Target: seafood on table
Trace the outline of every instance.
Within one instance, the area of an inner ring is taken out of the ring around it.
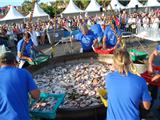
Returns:
[[[98,105],[102,103],[100,99],[98,94],[97,89],[101,88],[105,88],[105,84],[104,77],[106,73],[110,72],[110,66],[112,66],[108,64],[104,64],[95,60],[94,61],[94,62],[87,61],[76,63],[78,62],[69,63],[59,66],[47,69],[45,71],[35,75],[34,78],[42,92],[52,93],[57,94],[61,94],[65,93],[66,94],[64,102],[60,107],[65,108],[80,108]]]
[[[31,109],[29,110],[34,111],[40,111],[47,112],[52,111],[53,108],[57,101],[56,99],[52,97],[48,97],[48,98],[43,99],[45,98],[41,98],[37,100],[31,105]]]

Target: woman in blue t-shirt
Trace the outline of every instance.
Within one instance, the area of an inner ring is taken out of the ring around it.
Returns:
[[[105,79],[106,83],[106,87],[108,95],[108,103],[107,116],[107,120],[140,120],[140,105],[142,105],[147,111],[150,107],[150,104],[151,98],[149,94],[148,88],[145,80],[141,77],[129,72],[129,66],[131,62],[130,60],[130,56],[127,50],[121,49],[117,49],[114,54],[113,60],[114,62],[114,67],[115,71],[106,75]]]

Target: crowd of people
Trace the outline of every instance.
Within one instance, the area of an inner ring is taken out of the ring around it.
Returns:
[[[112,48],[116,49],[113,55],[113,61],[114,71],[106,75],[105,79],[106,83],[106,88],[108,92],[108,99],[107,120],[140,120],[140,105],[147,110],[151,109],[150,108],[152,99],[150,94],[145,80],[141,77],[130,72],[129,70],[129,66],[131,63],[130,56],[126,49],[120,47],[122,35],[124,31],[128,31],[137,33],[142,29],[148,31],[149,27],[155,30],[159,33],[159,21],[160,13],[152,12],[148,14],[144,13],[133,13],[128,15],[126,11],[122,11],[119,15],[104,15],[91,17],[89,16],[82,17],[82,16],[64,18],[58,17],[51,20],[47,22],[38,21],[33,24],[26,23],[18,24],[11,24],[13,25],[5,24],[0,26],[0,34],[2,38],[4,38],[1,42],[9,47],[17,46],[17,59],[12,52],[5,52],[0,54],[0,72],[1,76],[0,78],[1,82],[0,87],[0,119],[7,120],[29,120],[28,93],[30,93],[32,97],[36,99],[39,98],[40,91],[38,89],[30,73],[26,70],[22,68],[24,63],[27,61],[32,62],[35,56],[36,52],[41,52],[43,55],[44,53],[36,48],[40,45],[44,45],[48,38],[48,43],[52,44],[50,36],[47,34],[51,31],[54,32],[54,29],[62,29],[71,32],[74,27],[80,31],[78,33],[71,36],[71,41],[76,40],[80,42],[83,52],[89,52],[93,51],[93,47],[97,47],[101,46],[101,50],[104,50]],[[153,74],[153,62],[155,58],[158,54],[160,50],[160,46],[158,46],[153,53],[149,56],[149,66],[148,71]],[[159,80],[160,76],[158,72],[152,80],[153,81]],[[6,43],[6,37],[8,41]],[[17,68],[17,62],[19,66]]]
[[[62,29],[69,30],[73,28],[77,29],[83,24],[85,24],[90,28],[95,22],[100,25],[103,32],[105,31],[105,28],[110,20],[114,18],[114,16],[112,15],[107,15],[103,14],[100,16],[87,16],[89,15],[82,16],[82,15],[70,17],[59,17],[51,19],[48,21],[37,20],[34,24],[32,24],[30,29],[27,22],[22,23],[4,24],[0,25],[0,34],[1,38],[2,36],[8,39],[8,41],[1,40],[0,43],[9,44],[8,47],[16,45],[19,40],[22,39],[23,35],[26,31],[30,31],[32,34],[32,39],[35,46],[42,45],[46,44],[47,38],[49,43],[53,43],[51,41],[50,35],[46,33],[53,32],[55,31],[53,30]],[[145,31],[148,36],[157,37],[159,37],[159,23],[160,13],[155,11],[151,11],[150,13],[140,12],[136,12],[128,14],[125,10],[123,11],[122,11],[118,14],[116,16],[118,24],[120,25],[119,28],[124,31],[129,31],[133,33],[137,34],[141,33]]]
[[[38,43],[42,45],[45,43],[47,30],[54,29],[56,25],[56,29],[60,29],[65,27],[68,28],[73,28],[73,27],[77,28],[81,26],[81,24],[87,24],[88,27],[93,26],[91,25],[95,22],[101,25],[102,30],[104,31],[106,26],[108,23],[113,17],[112,15],[107,15],[103,14],[100,16],[90,16],[86,15],[84,16],[80,15],[71,17],[59,17],[51,19],[48,21],[37,20],[33,25],[32,23],[32,30],[35,43],[36,47],[38,44]],[[120,29],[137,33],[137,34],[142,32],[143,31],[147,31],[147,34],[151,34],[154,33],[155,35],[156,36],[159,32],[159,23],[160,13],[156,11],[151,11],[150,13],[140,12],[128,13],[124,10],[117,14],[116,15],[120,23]],[[16,41],[21,39],[22,38],[22,34],[29,29],[28,26],[29,23],[25,22],[27,23],[22,23],[4,24],[0,25],[0,35],[6,37],[8,37],[8,39],[14,40]],[[158,33],[153,32],[153,31],[157,31]],[[56,23],[55,25],[55,21],[56,19]]]

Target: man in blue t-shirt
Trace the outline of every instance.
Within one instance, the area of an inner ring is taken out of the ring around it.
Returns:
[[[103,49],[110,48],[114,48],[112,47],[117,48],[121,40],[121,35],[122,37],[121,32],[112,22],[111,24],[107,26],[104,32],[104,35],[102,43],[102,47]]]
[[[0,55],[0,81],[1,79],[0,86],[0,120],[30,120],[29,113],[29,102],[28,104],[29,98],[28,93],[30,93],[32,98],[37,99],[39,98],[40,91],[38,89],[33,79],[32,80],[32,76],[27,70],[23,69],[16,68],[16,59],[14,55],[10,52],[7,52]]]
[[[33,58],[35,58],[36,54],[35,56],[36,52],[41,52],[43,55],[43,52],[42,52],[35,47],[31,39],[31,37],[30,33],[26,32],[24,36],[24,39],[20,40],[17,45],[17,60],[19,63],[19,68],[22,68],[25,62],[26,61],[33,62]]]
[[[103,37],[103,32],[101,27],[100,24],[96,23],[96,22],[95,20],[94,25],[93,24],[90,28],[91,31],[93,31],[93,33],[97,36],[98,42],[102,42],[101,41]]]
[[[92,46],[97,39],[96,35],[90,30],[89,31],[86,25],[82,25],[81,28],[81,32],[74,36],[74,39],[80,42],[81,44],[81,46],[83,50],[83,52],[89,52],[93,51]]]
[[[143,78],[136,75],[130,72],[129,71],[130,60],[130,56],[127,50],[121,49],[119,49],[115,51],[113,58],[115,71],[106,75],[105,79],[106,83],[106,87],[108,95],[108,103],[107,116],[107,120],[140,120],[140,105],[141,105],[147,110],[149,109],[151,104],[150,102],[151,100],[146,82]]]

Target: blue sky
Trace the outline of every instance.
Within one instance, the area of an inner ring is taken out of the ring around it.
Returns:
[[[17,6],[22,4],[25,0],[0,0],[0,7],[7,6],[5,5],[10,5]],[[54,0],[40,0],[40,2],[45,2],[43,3],[51,1],[56,1]],[[30,1],[31,1],[32,0],[30,0]]]

